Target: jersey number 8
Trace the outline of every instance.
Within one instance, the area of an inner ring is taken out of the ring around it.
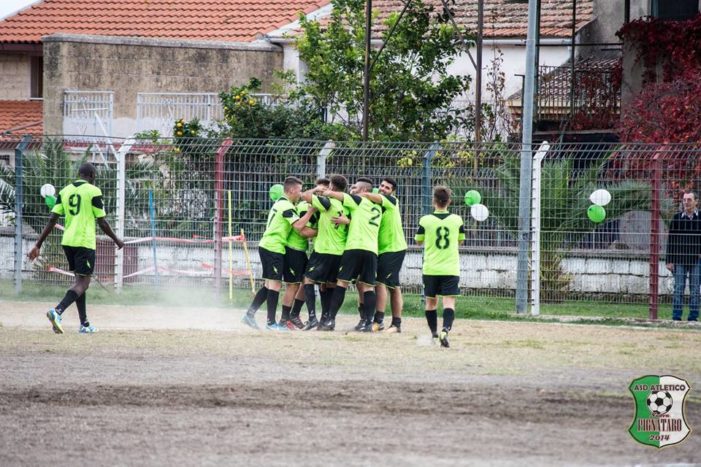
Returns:
[[[447,249],[450,243],[449,234],[450,232],[447,226],[439,226],[436,230],[436,239],[435,244],[438,249]]]

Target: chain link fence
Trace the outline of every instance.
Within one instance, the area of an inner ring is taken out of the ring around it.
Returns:
[[[261,276],[257,248],[271,204],[269,189],[289,175],[299,176],[309,189],[320,175],[343,174],[352,182],[359,176],[371,177],[378,185],[383,176],[395,178],[409,251],[400,277],[406,291],[421,293],[421,250],[412,240],[421,215],[431,212],[431,188],[442,183],[453,190],[452,211],[464,217],[468,237],[461,251],[461,289],[466,296],[514,298],[518,247],[520,144],[400,143],[373,143],[294,140],[225,140],[198,138],[155,140],[72,140],[69,136],[28,141],[20,151],[20,140],[2,140],[0,154],[8,156],[0,174],[0,275],[3,280],[67,283],[71,281],[60,246],[60,231],[53,232],[45,244],[40,262],[30,263],[24,257],[48,219],[47,200],[41,196],[40,187],[50,183],[58,191],[76,177],[78,164],[89,160],[99,168],[96,184],[103,192],[109,221],[128,246],[116,253],[110,240],[100,236],[96,274],[101,283],[127,287],[137,284],[190,283],[194,280],[216,288],[230,281],[235,287],[251,288],[251,277]],[[701,178],[700,147],[685,145],[637,145],[601,143],[537,144],[529,154],[534,157],[530,261],[530,299],[532,304],[595,301],[626,304],[670,303],[674,283],[664,264],[668,222],[678,209],[683,189],[697,189]],[[468,206],[462,201],[469,190],[478,191],[485,210]],[[604,188],[611,200],[594,199],[603,206],[592,208],[591,194]],[[21,211],[16,207],[18,183],[22,185]],[[22,218],[21,231],[15,226],[19,211]]]

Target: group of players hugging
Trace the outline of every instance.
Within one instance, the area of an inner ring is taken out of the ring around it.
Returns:
[[[348,285],[354,282],[358,292],[360,320],[354,329],[359,332],[400,333],[403,302],[399,278],[407,247],[397,196],[397,182],[389,177],[383,178],[377,189],[373,190],[373,180],[360,176],[346,193],[348,182],[343,175],[334,175],[318,179],[314,188],[303,192],[303,181],[292,176],[285,178],[283,195],[275,202],[268,214],[266,228],[258,246],[265,284],[257,292],[241,322],[258,330],[254,315],[265,301],[267,308],[266,329],[276,331],[303,330],[334,331],[337,314],[344,301]],[[465,238],[462,217],[448,212],[451,196],[450,188],[438,185],[433,191],[434,212],[421,218],[414,239],[424,246],[423,273],[426,318],[433,337],[444,347],[449,347],[448,337],[455,315],[455,298],[459,293],[459,245]],[[443,300],[443,325],[439,334],[437,311],[439,295]],[[276,322],[276,312],[283,281],[285,285],[280,322]],[[391,324],[385,329],[384,312],[389,299],[392,312]],[[321,316],[316,315],[316,287],[320,294]],[[309,319],[304,323],[299,314],[306,303]],[[307,256],[312,238],[312,255]]]

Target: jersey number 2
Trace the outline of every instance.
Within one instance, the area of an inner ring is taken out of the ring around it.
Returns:
[[[375,226],[375,227],[379,227],[379,225],[376,221],[381,215],[382,214],[379,208],[375,206],[373,206],[371,210],[371,211],[376,214],[369,220],[369,224]]]

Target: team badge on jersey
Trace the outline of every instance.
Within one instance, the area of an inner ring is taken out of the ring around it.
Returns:
[[[633,421],[628,431],[635,440],[643,444],[660,448],[680,443],[688,436],[691,430],[686,421],[684,408],[686,396],[691,388],[685,380],[669,375],[660,376],[652,375],[647,375],[633,381],[629,387],[635,402],[635,413]]]

